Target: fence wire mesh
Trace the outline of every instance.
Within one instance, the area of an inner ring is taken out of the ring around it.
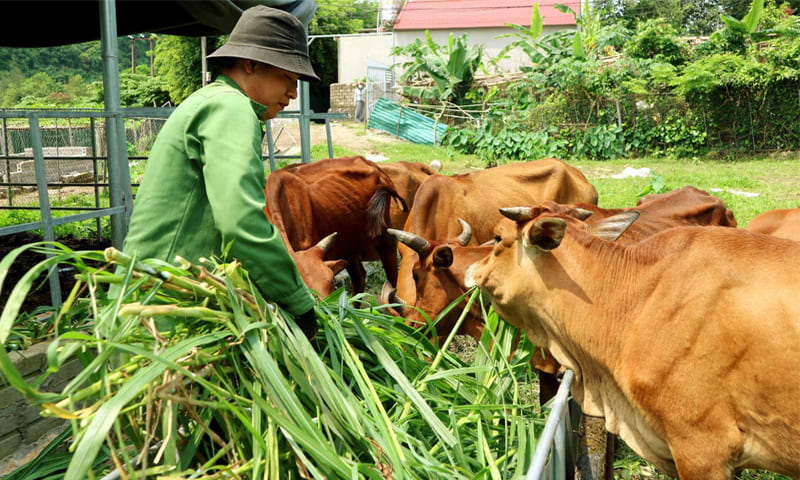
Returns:
[[[38,121],[50,208],[54,218],[84,211],[91,211],[109,207],[108,180],[108,148],[106,142],[106,122],[104,117],[87,114],[74,113],[67,117],[48,117],[44,112]],[[25,117],[2,116],[0,122],[0,227],[41,221],[40,200],[37,183],[32,133],[29,119]],[[124,122],[128,157],[134,181],[144,168],[144,162],[156,136],[165,122],[166,118],[126,118]],[[81,222],[76,228],[94,230],[98,236],[108,233],[108,217]]]

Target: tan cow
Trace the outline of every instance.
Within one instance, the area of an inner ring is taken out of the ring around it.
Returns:
[[[463,280],[467,267],[490,253],[493,247],[469,245],[473,230],[461,219],[462,231],[458,237],[445,240],[430,240],[409,232],[391,229],[387,231],[406,246],[414,250],[420,261],[414,265],[413,273],[415,292],[407,297],[416,299],[413,303],[405,304],[402,295],[396,295],[387,285],[383,294],[384,303],[399,304],[393,309],[412,323],[425,325],[427,319],[434,320],[453,302],[467,291]],[[687,186],[667,193],[644,197],[635,208],[607,209],[588,204],[564,205],[553,202],[546,202],[549,208],[583,219],[590,224],[621,212],[635,210],[640,213],[639,219],[619,238],[618,243],[633,243],[666,229],[683,225],[712,225],[737,226],[733,214],[720,199],[692,186]],[[479,339],[483,330],[482,313],[474,306],[462,323],[459,332]],[[467,303],[465,299],[460,308],[456,307],[443,316],[435,326],[439,337],[449,335]],[[538,349],[533,356],[532,366],[543,372],[553,374],[559,370],[559,366],[548,352]],[[558,385],[552,377],[542,376],[542,400],[546,401],[553,395]]]
[[[536,204],[543,201],[552,200],[564,203],[578,203],[597,204],[597,191],[579,170],[557,159],[546,159],[536,161],[513,163],[471,173],[451,176],[433,175],[423,182],[417,191],[404,231],[423,238],[428,241],[454,239],[462,235],[463,226],[459,219],[472,226],[467,245],[477,245],[492,239],[492,227],[502,218],[498,208],[515,206],[521,203]],[[402,244],[398,246],[401,259],[396,292],[389,288],[384,288],[383,303],[389,303],[388,295],[411,305],[416,303],[417,286],[414,280],[415,271],[421,267],[424,261],[417,250]],[[483,326],[464,323],[463,330],[479,337]],[[425,322],[421,316],[409,310],[409,322]],[[439,335],[446,335],[453,326],[442,324]]]
[[[793,209],[776,209],[765,212],[757,216],[746,226],[746,230],[788,239],[796,241],[800,241],[800,207]]]
[[[589,226],[574,218],[539,207],[507,211],[515,220],[505,219],[496,226],[497,242],[491,254],[471,268],[467,276],[487,294],[501,317],[524,330],[535,343],[545,345],[559,362],[577,374],[572,393],[586,414],[605,418],[607,430],[618,435],[639,454],[669,474],[685,480],[732,480],[735,471],[745,468],[765,469],[799,478],[800,469],[800,243],[724,227],[682,227],[670,229],[627,247],[612,243],[637,216],[629,211]]]

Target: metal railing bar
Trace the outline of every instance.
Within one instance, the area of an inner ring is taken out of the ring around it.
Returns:
[[[571,384],[574,379],[574,372],[567,369],[564,374],[557,392],[552,404],[551,410],[536,448],[533,459],[526,475],[525,480],[539,480],[545,468],[548,455],[555,439],[557,430],[562,424],[562,418],[567,410],[565,409],[570,391]],[[560,461],[563,465],[563,456]],[[555,457],[552,461],[556,462]]]
[[[58,225],[111,215],[112,214],[125,212],[122,205],[117,207],[109,208],[80,214],[61,217],[52,217],[51,225]],[[0,227],[0,237],[7,235],[45,228],[45,224],[41,221],[36,221],[4,227]]]
[[[52,211],[93,211],[104,210],[106,207],[61,207],[51,206],[50,209]],[[39,206],[0,206],[0,210],[40,210]]]

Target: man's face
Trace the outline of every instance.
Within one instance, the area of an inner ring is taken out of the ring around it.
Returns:
[[[250,82],[250,87],[247,91],[248,96],[253,100],[267,107],[266,113],[261,117],[263,121],[277,117],[278,113],[288,106],[291,100],[297,98],[297,83],[299,79],[299,75],[267,64],[252,62],[254,81]]]

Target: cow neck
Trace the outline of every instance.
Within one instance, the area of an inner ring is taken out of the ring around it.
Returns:
[[[557,331],[559,339],[576,339],[563,345],[572,352],[571,356],[587,354],[609,371],[614,370],[616,355],[623,346],[618,324],[629,314],[636,311],[640,302],[644,299],[638,285],[630,280],[636,270],[629,248],[599,239],[570,226],[567,234],[559,247],[549,252],[542,252],[537,262],[540,268],[561,272],[556,276],[551,275],[546,281],[550,288],[544,315],[551,318],[546,320],[549,329]]]

